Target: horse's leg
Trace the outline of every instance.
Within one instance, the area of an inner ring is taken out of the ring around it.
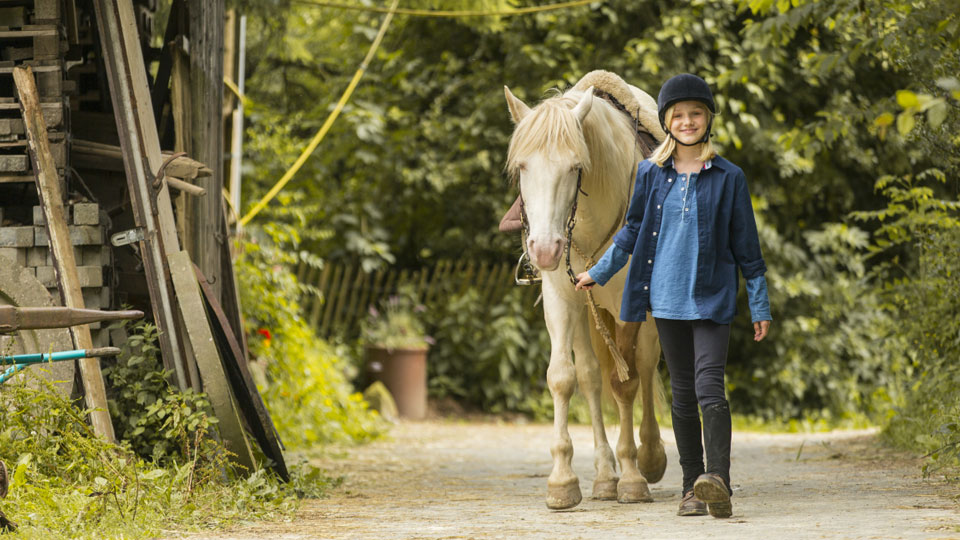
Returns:
[[[628,323],[617,329],[611,316],[609,327],[616,328],[617,346],[621,354],[627,362],[629,377],[626,381],[620,381],[615,369],[610,374],[611,389],[618,406],[620,421],[620,431],[617,447],[617,456],[621,467],[622,477],[618,484],[618,501],[622,503],[653,502],[646,479],[637,466],[637,449],[633,434],[633,406],[639,386],[639,378],[634,358],[638,332],[640,328],[639,323]]]
[[[615,457],[607,439],[603,421],[601,396],[602,384],[601,372],[599,362],[590,340],[590,327],[592,321],[590,316],[583,312],[575,326],[574,352],[577,377],[581,392],[588,401],[594,438],[594,464],[596,475],[593,485],[592,498],[603,500],[614,500],[617,496],[617,482]]]
[[[568,430],[568,416],[569,402],[576,385],[576,375],[571,356],[573,332],[573,319],[577,311],[577,307],[561,299],[549,281],[545,280],[543,286],[543,300],[545,320],[551,342],[551,352],[549,365],[547,371],[547,382],[554,401],[554,439],[551,448],[551,454],[553,458],[553,468],[548,478],[547,507],[551,509],[564,509],[571,508],[579,504],[582,498],[577,477],[572,468],[573,446]]]
[[[638,465],[648,482],[655,483],[661,480],[666,469],[667,459],[655,413],[655,404],[657,396],[662,394],[662,389],[659,384],[657,369],[661,351],[658,335],[652,317],[648,312],[647,321],[642,324],[639,332],[637,354],[637,362],[640,378],[642,409],[642,418],[639,433],[641,444],[638,457]]]

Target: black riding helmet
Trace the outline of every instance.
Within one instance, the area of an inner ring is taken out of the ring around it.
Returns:
[[[716,107],[712,93],[707,83],[701,78],[693,74],[683,73],[668,79],[662,86],[657,99],[659,120],[664,131],[678,143],[689,146],[673,137],[665,123],[665,113],[674,104],[683,101],[698,101],[704,103],[712,115],[716,115]],[[693,144],[700,144],[709,140],[712,124],[712,116],[709,122],[703,139]]]

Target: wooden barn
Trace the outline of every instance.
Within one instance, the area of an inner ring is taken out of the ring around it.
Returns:
[[[0,304],[27,307],[54,305],[112,310],[127,306],[143,310],[159,330],[163,363],[177,386],[208,392],[225,443],[242,466],[255,467],[251,443],[256,442],[286,476],[279,441],[247,370],[246,350],[231,259],[225,179],[237,162],[225,150],[238,134],[236,81],[242,59],[242,21],[225,11],[224,0],[176,0],[161,5],[157,0],[0,0]],[[69,329],[24,330],[0,337],[4,354],[123,345],[125,332],[94,323]],[[103,409],[90,415],[93,427],[102,436],[113,439],[98,359],[50,364],[53,376],[90,408]]]

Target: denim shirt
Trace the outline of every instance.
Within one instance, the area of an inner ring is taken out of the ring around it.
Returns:
[[[701,171],[697,180],[696,198],[697,212],[697,244],[696,275],[693,298],[700,317],[723,324],[731,322],[736,312],[736,299],[739,282],[737,268],[752,285],[762,283],[765,294],[765,280],[753,280],[764,275],[766,268],[760,249],[755,219],[744,173],[741,169],[724,158],[718,156],[711,160],[712,166]],[[632,255],[622,302],[620,318],[628,322],[643,321],[650,306],[650,286],[663,215],[663,205],[667,195],[676,183],[677,173],[671,162],[662,168],[649,161],[644,161],[639,165],[626,223],[614,238],[614,245]],[[756,285],[750,292],[758,293]]]

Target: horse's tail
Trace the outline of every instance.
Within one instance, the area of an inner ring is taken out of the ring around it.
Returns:
[[[592,310],[588,310],[591,344],[600,365],[602,375],[604,395],[612,399],[610,384],[610,377],[615,371],[615,363],[613,355],[606,343],[598,327],[597,322],[593,317]],[[670,408],[667,402],[665,386],[656,368],[653,375],[653,395],[655,412],[662,417],[670,413]],[[600,316],[600,323],[605,326],[610,335],[615,335],[616,325],[615,318],[605,310],[596,311]],[[653,320],[648,320],[638,334],[636,347],[640,350],[645,332],[652,331],[645,326],[648,324],[653,325]],[[649,353],[659,359],[661,351],[658,338]],[[638,398],[642,398],[642,394],[638,393]],[[647,340],[653,337],[648,335]]]

